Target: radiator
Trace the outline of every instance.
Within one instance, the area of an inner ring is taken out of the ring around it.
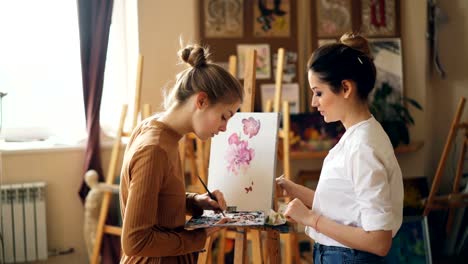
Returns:
[[[17,263],[41,260],[46,260],[48,255],[47,244],[45,190],[46,183],[42,182],[33,183],[15,184],[1,186],[0,221],[0,230],[3,240],[3,246],[0,251],[0,263]]]

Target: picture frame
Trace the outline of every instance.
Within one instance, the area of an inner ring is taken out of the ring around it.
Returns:
[[[244,12],[244,5],[243,0],[225,0],[221,1],[213,0],[204,0],[202,6],[203,10],[202,15],[203,15],[204,35],[205,38],[238,38],[243,36],[244,18],[243,14]]]
[[[368,37],[398,37],[400,33],[399,30],[399,0],[361,0],[361,32]]]
[[[393,90],[395,98],[398,98],[404,94],[403,57],[401,42],[401,38],[378,38],[376,39],[369,39],[369,43],[371,54],[373,57],[377,72],[375,87],[377,89],[385,83],[387,83]]]
[[[253,36],[262,38],[263,37],[282,37],[286,38],[290,37],[291,31],[291,5],[290,0],[265,0],[263,1],[255,1],[256,4],[252,4],[253,6],[253,22]]]
[[[297,75],[297,71],[298,53],[295,51],[285,51],[283,69],[283,82],[287,83],[291,83],[296,77]],[[273,63],[272,61],[273,68],[273,72],[275,72],[276,73],[278,57],[278,52],[274,52],[273,55]]]
[[[281,97],[283,102],[285,100],[289,102],[290,108],[290,113],[292,114],[299,113],[300,108],[299,93],[300,88],[298,83],[282,83],[282,92]],[[270,83],[268,84],[260,84],[261,92],[261,98],[263,109],[265,106],[267,101],[271,99],[273,103],[275,92],[275,83]]]
[[[237,46],[238,68],[238,79],[244,79],[244,71],[246,54],[249,49],[254,49],[257,51],[256,66],[256,79],[271,79],[271,65],[270,44],[239,44]]]
[[[315,0],[315,12],[316,20],[317,38],[336,38],[340,36],[345,33],[353,30],[353,13],[352,0]]]
[[[402,225],[392,242],[392,246],[387,256],[385,257],[386,263],[417,263],[432,264],[432,256],[430,244],[430,240],[427,217],[419,216],[407,216],[409,217],[404,217]]]

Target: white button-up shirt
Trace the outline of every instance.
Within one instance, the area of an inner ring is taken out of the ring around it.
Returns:
[[[396,234],[402,223],[403,205],[403,191],[402,174],[389,138],[378,121],[373,116],[369,119],[358,123],[347,129],[341,139],[330,151],[325,159],[318,184],[315,193],[312,210],[343,225],[362,227],[365,231],[386,230],[392,230],[392,237]],[[340,243],[308,226],[305,232],[317,242],[324,245],[347,247]]]

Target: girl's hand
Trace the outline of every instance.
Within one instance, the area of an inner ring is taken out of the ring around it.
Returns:
[[[296,222],[305,225],[311,226],[313,222],[313,218],[314,220],[318,216],[306,207],[300,200],[296,198],[289,203],[284,213],[285,216],[288,221]]]
[[[195,201],[196,205],[205,210],[209,210],[222,211],[226,210],[227,205],[222,192],[218,190],[214,190],[216,191],[211,192],[214,197],[213,196],[214,200],[210,197],[209,193],[200,194],[195,196]]]
[[[286,196],[293,196],[294,191],[294,187],[295,183],[285,178],[284,179],[284,175],[281,175],[281,176],[275,179],[276,183],[281,189],[283,191],[283,195]]]

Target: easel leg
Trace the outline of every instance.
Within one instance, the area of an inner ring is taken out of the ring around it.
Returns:
[[[267,252],[268,260],[266,260],[266,263],[274,264],[278,264],[281,263],[280,242],[280,236],[278,231],[268,230],[267,233]]]
[[[253,263],[256,264],[262,264],[263,262],[262,250],[261,235],[261,231],[259,230],[249,230],[251,236],[252,246]]]
[[[239,228],[237,230],[235,242],[234,263],[237,264],[242,264],[247,263],[247,229]]]
[[[211,236],[208,236],[205,245],[205,251],[200,253],[198,257],[198,259],[197,263],[200,264],[207,264],[209,259],[208,259],[211,254],[211,248],[213,240]]]

